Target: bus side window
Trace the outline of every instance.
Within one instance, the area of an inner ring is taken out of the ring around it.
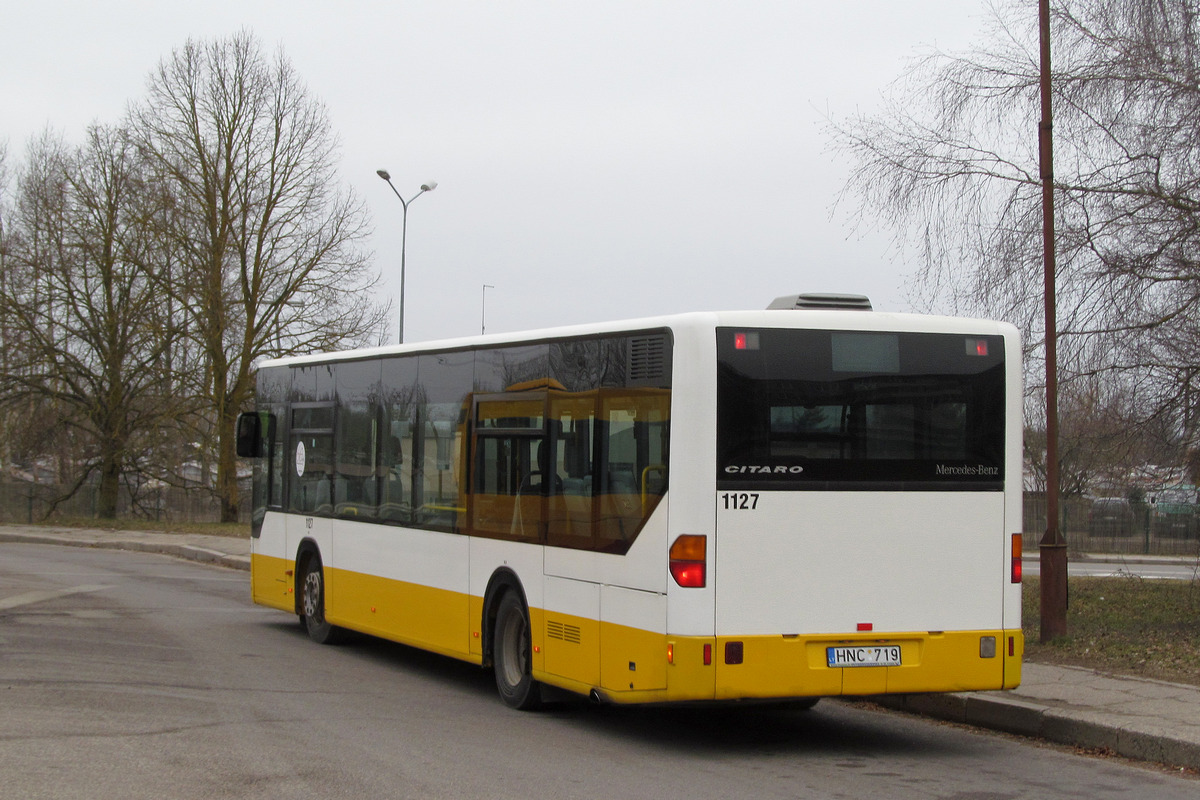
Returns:
[[[599,496],[596,501],[596,536],[598,549],[623,552],[653,511],[667,487],[667,450],[669,393],[661,390],[628,390],[627,394],[615,393],[603,398],[601,405]]]
[[[328,433],[303,433],[294,437],[292,448],[292,466],[295,470],[290,479],[291,493],[289,506],[292,511],[303,513],[332,513],[332,435]]]
[[[593,499],[594,491],[593,441],[597,392],[565,394],[550,393],[549,425],[553,450],[553,471],[556,477],[556,491],[548,499],[547,538],[550,545],[583,549],[594,549]]]
[[[471,509],[470,529],[480,535],[534,542],[543,539],[543,498],[558,490],[544,428],[545,394],[525,391],[511,396],[497,394],[477,396],[474,407],[475,452],[473,497]]]
[[[419,459],[419,442],[417,416],[419,405],[417,388],[418,358],[409,356],[386,358],[382,360],[380,399],[382,421],[380,452],[376,465],[378,518],[382,520],[395,523],[413,524],[412,492],[413,486],[413,470]]]

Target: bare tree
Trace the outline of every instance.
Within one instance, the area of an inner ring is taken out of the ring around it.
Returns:
[[[4,257],[0,311],[6,338],[3,388],[0,399],[10,408],[19,403],[31,431],[63,428],[80,443],[72,493],[94,473],[98,474],[97,514],[104,519],[116,516],[121,476],[139,468],[139,437],[145,440],[174,415],[177,403],[164,390],[161,356],[175,336],[163,314],[163,302],[154,272],[162,266],[152,228],[154,194],[146,192],[144,167],[123,129],[96,126],[89,130],[87,144],[73,152],[49,134],[34,143],[20,188],[11,249]]]
[[[1101,373],[1138,397],[1142,419],[1174,419],[1180,436],[1194,445],[1200,433],[1196,411],[1200,315],[1200,4],[1194,0],[1052,0],[1055,178],[1061,374],[1065,382]],[[886,110],[830,124],[835,145],[855,159],[846,194],[855,201],[859,225],[880,221],[895,232],[899,245],[919,251],[918,303],[1009,318],[1025,328],[1031,347],[1030,374],[1035,376],[1042,332],[1041,230],[1038,161],[1038,41],[1036,0],[1004,0],[995,5],[980,44],[961,56],[936,51],[918,59],[897,85]]]
[[[10,183],[7,142],[0,142],[0,298],[8,294],[8,279],[7,274],[10,243],[6,225],[9,213],[9,187]],[[11,443],[13,428],[13,414],[0,403],[0,476],[4,476],[12,467],[13,450]],[[0,379],[7,375],[9,368],[9,359],[8,352],[11,345],[12,334],[9,329],[7,316],[0,312]]]
[[[178,203],[170,233],[184,262],[182,272],[168,287],[206,366],[198,389],[212,409],[208,421],[218,454],[216,485],[225,521],[237,519],[238,499],[233,430],[237,413],[246,408],[252,395],[254,362],[265,355],[341,347],[366,341],[385,324],[384,310],[369,299],[377,278],[361,245],[368,231],[362,202],[339,187],[335,170],[337,147],[324,106],[311,98],[282,51],[268,61],[254,36],[246,33],[208,42],[189,41],[151,74],[147,97],[130,114],[143,150]]]

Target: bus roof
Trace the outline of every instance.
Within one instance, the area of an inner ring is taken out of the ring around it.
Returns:
[[[674,331],[711,329],[718,327],[769,327],[847,330],[889,330],[958,333],[988,333],[1018,336],[1017,329],[1009,323],[992,320],[906,313],[837,309],[772,309],[760,310],[695,312],[482,335],[380,346],[341,351],[331,351],[263,360],[258,367],[308,364],[374,358],[384,356],[454,351],[640,331],[667,329]]]

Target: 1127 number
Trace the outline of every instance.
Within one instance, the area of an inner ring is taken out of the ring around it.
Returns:
[[[758,493],[723,493],[722,498],[724,510],[753,510],[757,508],[757,504],[760,496]]]

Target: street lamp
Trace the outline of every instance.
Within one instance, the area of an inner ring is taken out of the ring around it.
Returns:
[[[407,214],[409,204],[422,194],[436,188],[438,184],[434,180],[421,185],[419,192],[407,201],[402,197],[391,181],[389,171],[380,168],[377,172],[378,176],[386,181],[401,202],[403,207],[402,240],[401,269],[401,280],[399,310],[399,329],[398,340],[400,344],[404,344],[404,316],[405,294],[405,261]]]

